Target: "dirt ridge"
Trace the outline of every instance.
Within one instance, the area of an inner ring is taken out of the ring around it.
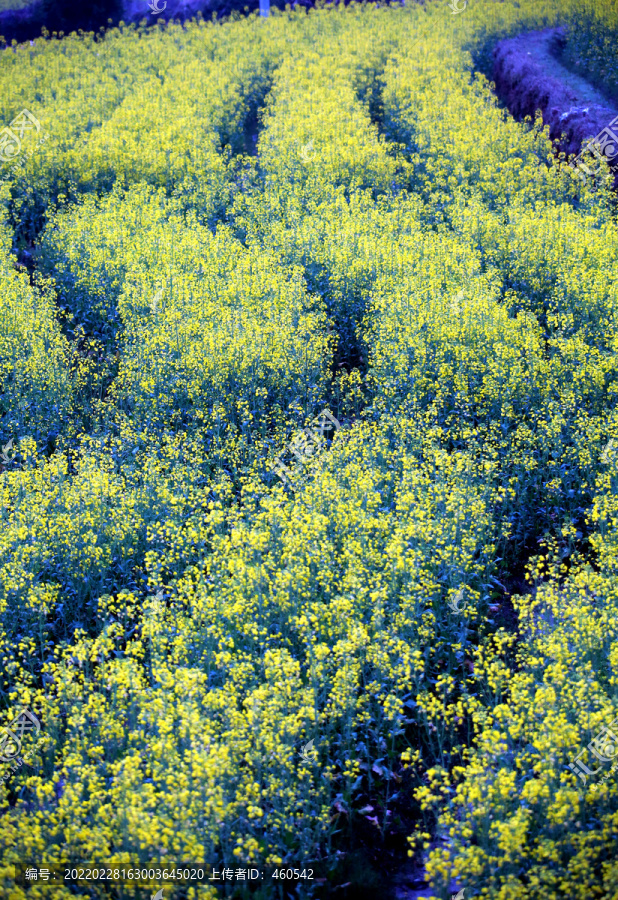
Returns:
[[[530,32],[500,41],[493,51],[493,79],[498,95],[515,118],[522,119],[541,110],[544,124],[549,126],[551,140],[557,141],[559,149],[569,154],[578,154],[584,141],[597,135],[618,116],[618,110],[607,97],[582,78],[572,73],[560,63],[558,56],[565,39],[564,28],[549,28],[541,31]],[[616,186],[618,186],[618,167],[616,173]]]

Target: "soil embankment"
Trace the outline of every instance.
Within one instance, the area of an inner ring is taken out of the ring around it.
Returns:
[[[559,142],[559,148],[569,154],[578,153],[584,141],[599,134],[618,116],[618,110],[611,101],[584,79],[571,72],[561,64],[558,57],[564,38],[563,30],[559,28],[526,33],[500,42],[493,52],[494,63],[493,76],[497,93],[515,118],[522,119],[527,116],[534,116],[537,110],[541,110],[544,124],[549,125],[551,138]],[[612,147],[607,147],[609,159]],[[615,179],[618,185],[618,166]],[[618,154],[618,145],[613,150]]]

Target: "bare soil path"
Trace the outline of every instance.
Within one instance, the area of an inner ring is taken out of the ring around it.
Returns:
[[[540,108],[544,123],[550,126],[550,137],[560,141],[560,148],[568,153],[578,153],[584,140],[596,136],[618,115],[618,109],[612,101],[590,83],[561,64],[557,56],[564,33],[560,28],[531,32],[501,41],[495,48],[493,78],[498,96],[503,100],[514,117],[519,119],[533,115]]]
[[[567,69],[552,52],[552,46],[557,45],[561,35],[560,29],[546,29],[546,30],[527,33],[513,39],[513,43],[523,53],[531,57],[531,61],[541,66],[543,70],[549,76],[562,82],[567,91],[572,93],[575,105],[583,106],[588,105],[597,105],[603,107],[611,106],[610,100],[585,79]]]

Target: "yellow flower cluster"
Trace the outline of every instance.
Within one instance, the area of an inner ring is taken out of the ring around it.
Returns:
[[[509,120],[471,61],[502,35],[559,22],[563,3],[474,0],[460,17],[431,2],[421,7],[358,5],[143,28],[37,42],[0,55],[0,119],[30,107],[51,137],[0,193],[7,220],[0,229],[0,351],[2,447],[15,440],[0,473],[0,722],[8,725],[20,705],[36,713],[45,736],[20,770],[0,784],[0,885],[7,896],[65,900],[69,888],[15,885],[11,864],[27,860],[53,865],[69,858],[107,865],[323,866],[332,882],[349,879],[340,852],[371,829],[375,840],[398,830],[423,860],[436,898],[449,897],[454,877],[476,896],[505,899],[615,896],[618,783],[603,770],[583,784],[570,764],[615,719],[618,708],[618,467],[616,225],[606,187],[583,185],[551,150],[544,129]],[[287,494],[271,469],[292,436],[327,407],[341,423],[298,491]],[[11,251],[34,240],[35,277],[15,271]],[[189,895],[212,900],[217,891],[206,884]],[[133,884],[121,896],[145,897],[145,888]]]
[[[72,349],[61,330],[50,284],[41,279],[36,290],[31,286],[27,273],[15,269],[14,260],[10,252],[11,241],[8,232],[4,228],[0,234],[0,376],[2,386],[2,396],[0,402],[0,417],[3,443],[18,436],[31,436],[41,443],[58,435],[71,419],[77,381],[71,371]]]

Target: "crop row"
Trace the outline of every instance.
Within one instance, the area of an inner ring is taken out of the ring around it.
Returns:
[[[134,29],[36,46],[35,55],[84,72],[74,102],[84,104],[99,48],[106,47],[105,76],[124,86],[92,127],[61,135],[62,103],[42,86],[52,138],[40,152],[27,205],[19,205],[26,182],[11,183],[7,211],[16,236],[33,213],[46,215],[33,282],[11,268],[9,231],[3,230],[3,438],[21,437],[0,479],[3,525],[0,542],[2,692],[7,709],[29,706],[43,722],[37,772],[19,774],[1,788],[0,860],[75,856],[109,865],[198,860],[225,865],[335,863],[354,835],[409,837],[410,852],[423,853],[436,897],[448,897],[453,877],[481,897],[612,896],[618,876],[613,858],[618,790],[612,781],[583,785],[568,764],[613,716],[618,658],[614,639],[616,490],[611,439],[618,440],[615,262],[618,238],[606,186],[582,185],[553,154],[545,132],[505,118],[467,51],[505,29],[554,21],[560,8],[548,0],[524,18],[514,5],[477,1],[462,29],[440,8],[350,8],[142,33]],[[272,476],[271,465],[295,431],[328,405],[344,424],[308,467],[307,481],[293,496]],[[9,64],[24,104],[37,79],[20,47]],[[248,124],[263,101],[256,155],[245,155]],[[504,625],[511,595],[519,618],[520,639]],[[51,897],[50,889],[32,885],[28,895]],[[216,897],[208,885],[194,896]]]

